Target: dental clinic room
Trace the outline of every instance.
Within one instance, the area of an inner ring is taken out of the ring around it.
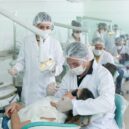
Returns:
[[[129,47],[129,20],[128,16],[129,8],[129,0],[0,0],[0,129],[129,129]]]

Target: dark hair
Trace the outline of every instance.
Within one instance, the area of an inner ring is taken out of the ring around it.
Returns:
[[[105,23],[99,23],[98,25],[98,29],[101,30],[102,29],[106,31],[107,29],[107,24]]]
[[[116,39],[115,37],[115,42],[119,42],[123,39],[121,37],[117,37]]]
[[[85,88],[83,88],[79,96],[77,96],[77,93],[78,89],[74,90],[71,92],[74,97],[75,95],[77,99],[80,100],[85,100],[89,98],[93,98],[94,100],[94,97],[92,93],[89,89]]]
[[[113,30],[118,30],[119,28],[120,27],[116,24],[113,25]]]
[[[75,27],[81,27],[81,23],[75,20],[72,20],[71,25]],[[73,33],[82,33],[80,32],[82,31],[78,30],[73,29]]]
[[[85,100],[89,98],[93,98],[94,100],[94,97],[91,91],[86,88],[83,88],[81,92],[81,93],[77,99],[80,100]]]
[[[109,71],[112,75],[113,77],[116,71],[117,71],[117,67],[113,64],[109,63],[103,65],[106,69],[110,70]]]
[[[81,23],[77,21],[73,20],[72,19],[71,25],[77,27],[81,27]]]
[[[78,100],[85,100],[89,98],[93,98],[94,100],[94,97],[92,93],[89,89],[85,88],[83,88],[79,96],[78,97],[77,97],[77,94],[78,89],[77,89],[73,91],[72,90],[72,95],[75,96],[78,98],[76,99]],[[65,122],[68,123],[76,123],[76,121],[80,120],[81,116],[79,115],[73,116],[72,110],[70,110],[67,115],[68,115],[68,116]],[[89,117],[90,119],[90,116]]]
[[[78,89],[74,90],[70,93],[74,96],[77,96],[77,93]]]

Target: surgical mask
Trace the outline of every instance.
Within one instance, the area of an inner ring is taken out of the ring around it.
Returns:
[[[79,66],[75,68],[73,68],[72,67],[71,72],[77,75],[81,75],[86,69],[85,67],[84,69],[82,65]]]
[[[95,55],[96,56],[101,56],[103,52],[103,50],[98,50],[94,49],[93,52]]]
[[[122,48],[122,46],[117,46],[117,50],[121,50]]]
[[[42,34],[45,40],[49,35],[50,35],[51,31],[52,30],[46,30],[42,32]]]

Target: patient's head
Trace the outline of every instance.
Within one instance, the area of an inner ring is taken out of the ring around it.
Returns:
[[[81,88],[83,89],[77,89],[73,91],[72,90],[72,94],[74,97],[75,95],[77,99],[80,100],[85,100],[89,98],[93,98],[94,100],[94,97],[91,91],[86,88]]]
[[[93,98],[94,100],[94,97],[91,91],[86,88],[81,88],[83,89],[77,89],[71,92],[73,96],[75,96],[77,100],[86,100],[90,98]],[[82,127],[81,123],[84,121],[81,120],[81,116],[79,115],[73,116],[72,110],[70,110],[67,115],[69,117],[66,119],[66,123],[73,123],[80,124]],[[88,121],[89,123],[89,118]]]

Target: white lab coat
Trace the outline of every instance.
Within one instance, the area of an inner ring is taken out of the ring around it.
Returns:
[[[41,39],[40,45],[41,43],[40,47],[38,46],[35,35],[30,35],[32,36],[28,36],[25,40],[19,54],[16,65],[14,66],[19,72],[24,70],[24,74],[22,92],[22,101],[26,104],[30,104],[40,99],[45,96],[46,96],[46,89],[49,83],[54,82],[55,80],[55,76],[60,74],[62,71],[62,66],[64,62],[63,52],[60,45],[58,41],[49,36],[45,41],[44,44]],[[45,59],[50,57],[51,58],[55,60],[56,64],[55,73],[53,73],[50,71],[41,72],[40,69],[40,62],[43,57],[45,58]],[[41,52],[41,47],[43,51],[44,50],[44,52]],[[43,54],[46,56],[41,56],[41,54]],[[44,46],[44,49],[43,48]]]
[[[114,64],[114,59],[112,55],[108,52],[104,50],[103,51],[103,52],[99,59],[97,63],[102,64],[102,65],[105,64],[109,63]]]
[[[82,81],[79,87],[80,88],[88,88],[93,94],[95,98],[95,99],[79,100],[72,100],[73,108],[73,115],[92,115],[91,122],[87,127],[84,127],[84,129],[118,129],[118,128],[114,119],[115,104],[114,100],[115,96],[115,88],[112,76],[109,71],[102,66],[98,64],[94,61],[93,66],[93,70],[92,74],[88,74]],[[72,90],[78,88],[77,83],[77,76],[70,72],[68,72],[64,78],[62,82],[61,86],[59,90],[55,95],[60,97],[69,90]]]

